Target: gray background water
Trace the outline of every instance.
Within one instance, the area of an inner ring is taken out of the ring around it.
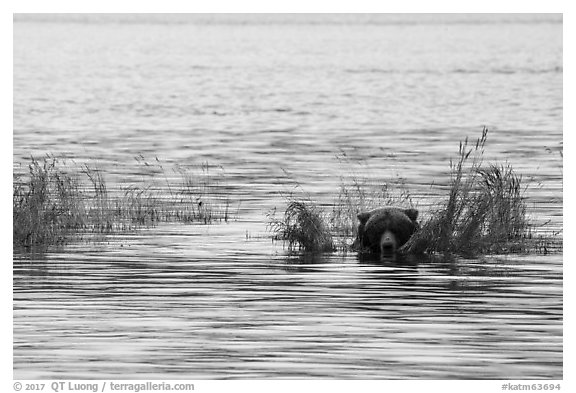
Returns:
[[[490,128],[485,159],[511,163],[530,185],[527,194],[532,220],[555,232],[562,230],[562,16],[555,15],[66,15],[16,15],[14,26],[14,172],[25,171],[21,164],[30,156],[51,153],[98,164],[113,187],[144,177],[135,168],[134,156],[158,157],[168,166],[198,164],[205,161],[224,167],[229,195],[240,205],[236,222],[218,225],[165,225],[93,244],[76,244],[36,257],[14,255],[14,377],[19,378],[227,378],[304,377],[345,378],[562,378],[562,255],[529,255],[457,261],[455,265],[422,261],[415,269],[361,263],[354,255],[332,254],[306,261],[287,255],[280,245],[271,243],[265,232],[267,209],[284,204],[279,192],[287,190],[285,170],[315,199],[330,204],[346,169],[334,156],[339,153],[364,162],[365,175],[375,180],[402,177],[424,215],[448,181],[449,162],[463,137],[477,138],[484,124]]]

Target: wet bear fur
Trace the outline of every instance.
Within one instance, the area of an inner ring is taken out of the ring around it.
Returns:
[[[364,212],[357,215],[359,221],[357,238],[354,244],[355,248],[360,252],[378,253],[382,256],[394,255],[410,238],[419,227],[417,222],[418,212],[416,209],[405,209],[393,207],[386,207],[373,210],[368,212]]]

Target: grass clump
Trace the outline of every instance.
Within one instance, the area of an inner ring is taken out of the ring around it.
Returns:
[[[489,164],[485,166],[483,160],[484,147],[487,139],[488,130],[484,128],[481,136],[471,148],[467,139],[460,143],[457,163],[450,162],[450,179],[448,199],[422,224],[421,228],[403,248],[405,251],[417,253],[426,252],[438,252],[465,255],[474,255],[482,253],[517,252],[524,249],[523,243],[529,238],[529,224],[526,217],[526,206],[521,176],[516,174],[510,164],[502,165]]]
[[[81,201],[81,192],[77,178],[58,169],[56,158],[48,157],[42,162],[32,159],[28,167],[29,171],[28,181],[23,181],[22,176],[16,176],[13,183],[13,240],[14,244],[27,246],[35,244],[51,244],[63,242],[71,232],[84,229],[88,221],[88,216],[85,205]]]
[[[75,163],[71,166],[64,160],[51,156],[47,156],[39,160],[31,157],[27,172],[13,175],[13,246],[18,247],[47,246],[65,243],[74,238],[90,233],[111,233],[135,229],[144,226],[152,226],[161,221],[199,222],[207,224],[220,220],[227,221],[230,217],[228,199],[221,197],[223,187],[209,173],[209,164],[203,164],[200,175],[189,168],[177,168],[180,177],[169,179],[159,162],[155,167],[140,159],[146,169],[147,178],[154,180],[154,173],[164,173],[165,186],[133,184],[122,184],[118,189],[110,190],[101,170],[84,165],[79,166]]]
[[[326,222],[325,214],[318,206],[308,199],[297,199],[290,195],[286,210],[281,218],[277,218],[275,209],[268,214],[268,226],[270,231],[274,233],[274,239],[287,242],[289,252],[299,250],[314,252],[334,251],[335,249],[332,236]]]
[[[13,245],[19,247],[47,246],[66,243],[72,239],[90,233],[111,233],[115,231],[133,229],[140,225],[151,224],[158,220],[157,203],[148,192],[132,187],[122,195],[114,196],[110,193],[101,170],[84,165],[78,168],[68,166],[64,161],[52,156],[48,156],[40,161],[32,157],[28,166],[28,173],[15,176],[13,184]]]

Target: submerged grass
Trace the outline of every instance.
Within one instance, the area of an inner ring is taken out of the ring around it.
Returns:
[[[427,219],[421,223],[421,227],[399,251],[407,253],[443,253],[467,256],[491,253],[536,252],[550,252],[562,249],[561,242],[553,236],[533,235],[534,227],[528,222],[525,195],[526,187],[522,182],[522,176],[515,173],[510,164],[485,164],[483,157],[488,130],[484,128],[480,138],[471,146],[467,138],[460,144],[457,162],[450,161],[450,180],[447,199],[439,204],[436,210],[429,212]],[[400,179],[378,184],[352,172],[350,176],[342,177],[339,193],[328,215],[308,198],[295,198],[292,194],[287,200],[287,207],[283,218],[269,217],[271,230],[276,239],[287,241],[290,250],[299,249],[310,251],[323,251],[317,246],[329,237],[341,252],[350,249],[349,241],[357,235],[357,213],[379,207],[395,205],[414,207],[413,198]],[[339,161],[349,164],[346,156],[340,156]]]
[[[13,176],[13,246],[18,247],[46,246],[65,243],[74,238],[91,233],[111,233],[133,229],[144,226],[151,226],[161,221],[201,222],[206,224],[230,220],[229,201],[222,185],[222,175],[210,173],[210,166],[206,163],[199,167],[177,168],[178,177],[169,179],[157,158],[156,171],[149,169],[148,175],[155,172],[163,173],[168,193],[151,185],[124,185],[118,190],[109,190],[102,170],[84,164],[80,166],[73,162],[71,167],[65,160],[50,156],[40,159],[31,157],[27,173]],[[155,168],[140,157],[139,161],[147,168]]]

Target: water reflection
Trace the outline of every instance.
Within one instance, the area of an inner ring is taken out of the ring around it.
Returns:
[[[373,264],[396,267],[400,268],[403,267],[415,267],[421,262],[429,261],[431,256],[423,255],[405,255],[397,253],[387,254],[389,255],[383,255],[371,253],[358,253],[357,258],[360,263],[369,264]]]

